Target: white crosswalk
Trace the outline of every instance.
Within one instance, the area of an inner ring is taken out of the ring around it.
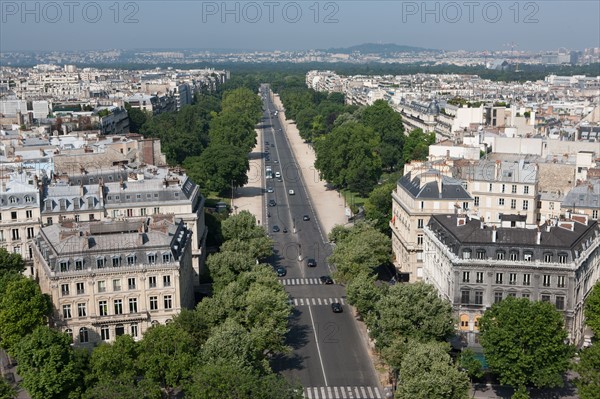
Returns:
[[[290,298],[289,303],[295,306],[302,306],[315,305],[313,306],[322,305],[330,305],[335,302],[345,305],[345,302],[343,298]]]
[[[286,278],[284,279],[280,279],[281,284],[286,285],[320,285],[324,283],[318,278]]]
[[[310,387],[304,388],[304,398],[309,399],[383,399],[378,387],[350,386],[340,387],[334,386],[336,387],[327,386],[329,387]]]

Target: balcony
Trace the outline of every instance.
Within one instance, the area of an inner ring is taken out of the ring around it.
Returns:
[[[129,313],[116,315],[98,316],[93,316],[89,318],[92,320],[92,325],[96,326],[110,324],[121,324],[141,322],[150,320],[150,314],[147,312],[139,312],[137,313]]]

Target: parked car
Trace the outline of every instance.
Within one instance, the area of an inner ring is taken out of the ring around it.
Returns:
[[[269,186],[268,188],[267,186],[267,193],[272,193],[274,192],[274,188]]]
[[[286,275],[286,269],[283,267],[278,267],[276,270],[277,276],[282,277]]]
[[[320,279],[323,284],[329,284],[327,285],[333,284],[333,281],[331,277],[329,276],[321,276]]]
[[[343,308],[341,304],[338,302],[333,302],[331,305],[332,311],[335,313],[339,313],[343,312]]]
[[[289,195],[295,195],[295,191],[292,189],[289,190]]]
[[[309,215],[303,215],[303,221],[309,221],[310,219]]]
[[[269,206],[273,207],[276,206],[276,201],[274,199],[270,199],[272,200],[269,200]]]
[[[275,225],[272,227],[272,231],[275,233],[279,232],[280,230],[279,226]]]
[[[310,267],[316,267],[317,265],[316,260],[312,258],[308,258],[310,259],[307,259],[307,266]]]

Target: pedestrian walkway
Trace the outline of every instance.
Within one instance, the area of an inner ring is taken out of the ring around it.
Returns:
[[[330,305],[333,303],[340,303],[341,305],[345,305],[345,302],[343,298],[290,298],[289,303],[295,306],[311,306],[326,305]]]
[[[304,398],[309,399],[383,399],[378,387],[350,386],[341,387],[333,386],[335,387],[328,386],[326,387],[312,387],[304,388]]]
[[[325,284],[318,278],[288,278],[284,279],[280,279],[281,284],[288,286],[297,285],[318,285]]]

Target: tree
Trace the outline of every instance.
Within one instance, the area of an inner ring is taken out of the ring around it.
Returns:
[[[52,309],[50,298],[46,294],[42,294],[36,281],[20,276],[10,280],[6,285],[5,289],[0,298],[0,332],[1,344],[9,353],[13,354],[13,349],[23,337],[31,333],[38,327],[46,324]]]
[[[110,344],[102,344],[96,347],[93,351],[90,358],[90,372],[87,377],[92,381],[107,382],[121,381],[125,384],[129,384],[134,382],[140,371],[137,367],[137,361],[139,350],[138,345],[130,335],[123,335],[117,337],[114,343]]]
[[[347,287],[347,298],[349,303],[356,307],[361,316],[366,319],[374,311],[374,307],[383,294],[383,290],[375,285],[376,277],[377,276],[362,272],[350,281]]]
[[[396,182],[388,183],[374,188],[371,192],[367,200],[364,205],[365,213],[366,218],[375,222],[376,227],[383,233],[388,233],[390,228],[389,225],[392,215],[392,202],[391,195],[396,187]]]
[[[590,327],[596,336],[600,336],[600,282],[597,282],[587,296],[585,300],[584,308],[585,320],[586,324]]]
[[[231,239],[225,242],[221,247],[221,251],[226,252],[228,251],[246,254],[255,259],[265,259],[273,254],[273,240],[265,235],[262,237],[242,239]]]
[[[187,158],[184,163],[184,167],[188,170],[188,173],[193,180],[203,187],[211,191],[222,193],[230,190],[234,187],[240,187],[244,185],[248,182],[247,173],[249,169],[249,162],[247,156],[247,152],[240,147],[227,144],[210,144],[202,153],[200,156]]]
[[[475,378],[476,379],[483,378],[484,374],[483,366],[480,360],[475,356],[475,352],[471,349],[466,349],[462,351],[462,352],[458,360],[458,363],[461,369],[463,369],[471,379]]]
[[[24,270],[24,263],[22,257],[18,254],[8,252],[5,248],[0,248],[0,279],[6,273],[22,273]]]
[[[23,378],[22,385],[34,399],[63,399],[80,384],[82,377],[71,346],[71,339],[68,335],[41,325],[28,335],[23,337],[14,349],[15,356],[18,362],[17,372]]]
[[[435,143],[435,133],[425,134],[421,129],[417,128],[410,132],[409,136],[405,140],[403,151],[403,159],[405,163],[415,160],[426,160],[429,154],[428,149],[430,145]]]
[[[399,399],[464,399],[468,397],[469,381],[466,373],[460,371],[452,364],[452,360],[448,354],[448,344],[429,341],[428,343],[417,343],[409,348],[401,364],[400,371],[400,382],[396,394]]]
[[[580,376],[576,379],[576,383],[578,390],[578,394],[581,399],[600,399],[600,344],[596,343],[580,352],[580,357],[579,362],[575,364],[575,370]]]
[[[373,129],[381,138],[379,150],[383,167],[389,170],[393,170],[398,166],[402,164],[402,152],[404,141],[404,128],[401,115],[392,109],[386,101],[382,100],[377,100],[370,106],[364,108],[360,114],[360,120],[364,125]]]
[[[146,387],[144,384],[147,380],[141,380],[139,385],[132,382],[125,382],[119,379],[112,381],[107,380],[98,382],[86,391],[84,397],[86,399],[104,399],[108,398],[129,399],[162,399],[161,389],[157,385]]]
[[[222,324],[214,328],[210,336],[203,347],[202,354],[202,360],[203,364],[211,364],[221,362],[229,362],[244,367],[255,367],[260,365],[261,355],[252,338],[244,327],[232,318],[229,318]]]
[[[572,348],[565,343],[567,339],[567,333],[564,328],[563,316],[549,302],[532,302],[527,299],[517,299],[509,297],[504,300],[493,305],[480,319],[480,341],[485,351],[486,359],[491,369],[498,374],[501,383],[515,387],[518,391],[523,392],[528,384],[532,384],[538,388],[563,386],[562,373],[567,370],[572,352]]]
[[[249,271],[256,263],[255,258],[251,257],[251,255],[244,253],[225,251],[212,254],[208,257],[206,264],[213,282],[213,291],[217,292],[236,279],[237,275],[244,271]]]
[[[195,399],[252,399],[256,398],[267,399],[302,399],[302,394],[300,388],[290,384],[283,378],[272,373],[260,374],[255,369],[232,362],[223,361],[204,365],[195,372],[192,382],[187,385],[185,390],[186,398]]]
[[[412,338],[421,341],[427,341],[432,340],[445,341],[454,334],[454,325],[451,306],[449,302],[440,298],[435,288],[431,285],[419,282],[412,284],[397,284],[390,287],[382,298],[375,305],[377,316],[371,331],[378,347],[386,347],[396,337]]]
[[[173,395],[174,389],[178,387],[190,377],[195,363],[193,351],[194,347],[194,340],[188,333],[173,323],[165,325],[156,325],[147,330],[140,344],[140,353],[138,359],[138,367],[144,371],[144,375],[147,380],[156,384],[164,388],[169,398]]]
[[[243,210],[236,215],[229,216],[226,220],[222,222],[221,227],[223,238],[226,241],[232,239],[237,239],[244,240],[254,238],[264,237],[265,233],[263,228],[257,225],[255,216],[247,210]]]
[[[260,119],[262,112],[262,102],[259,96],[254,92],[244,87],[233,90],[227,91],[223,94],[221,105],[223,113],[227,113],[244,115],[256,122]]]
[[[139,133],[141,128],[147,120],[147,114],[143,111],[137,108],[132,108],[129,103],[125,103],[125,107],[127,111],[129,118],[129,131],[133,133]]]
[[[17,395],[17,393],[15,389],[5,380],[3,376],[0,376],[0,399],[14,399]]]

